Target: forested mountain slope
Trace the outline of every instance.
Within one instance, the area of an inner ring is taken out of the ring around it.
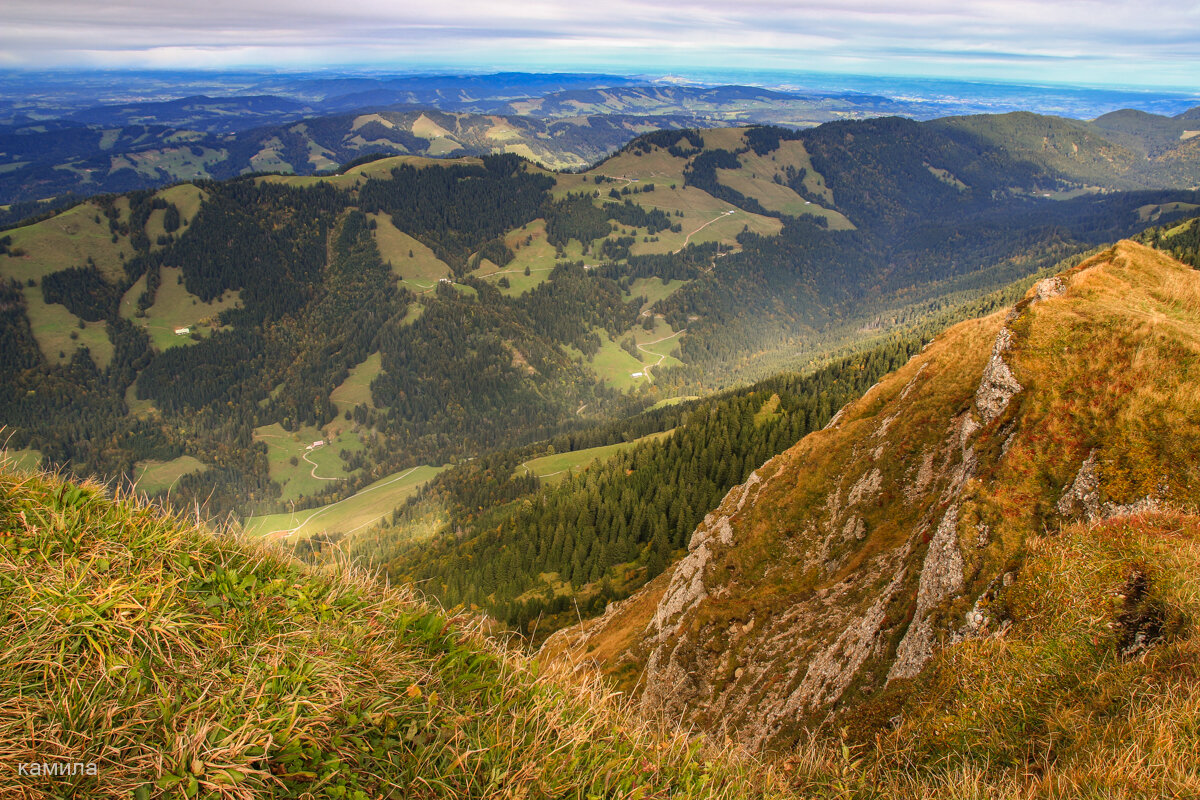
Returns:
[[[405,157],[365,161],[330,177],[260,176],[100,197],[0,235],[4,354],[0,417],[24,457],[133,483],[182,505],[206,504],[211,513],[249,517],[325,507],[409,474],[617,420],[674,396],[694,396],[789,369],[807,369],[834,349],[853,348],[895,326],[917,324],[1086,248],[1185,215],[1198,204],[1195,192],[1164,190],[1048,200],[1041,191],[1069,180],[1049,166],[1019,161],[969,135],[898,119],[826,125],[803,133],[767,128],[661,131],[641,138],[585,173],[551,173],[511,155],[456,159]],[[669,526],[690,527],[704,502],[670,511]],[[326,530],[345,532],[370,520],[344,525],[322,510]],[[268,530],[293,533],[297,521]]]
[[[932,121],[931,125],[969,132],[1000,147],[1012,156],[1055,171],[1082,185],[1114,189],[1131,189],[1163,185],[1194,187],[1200,184],[1196,144],[1187,133],[1186,121],[1126,110],[1105,115],[1091,122],[1087,122],[1021,112],[999,115],[953,117]]]
[[[1200,273],[1150,248],[1128,241],[1038,284],[1013,309],[956,325],[821,429],[754,471],[692,533],[688,555],[631,599],[611,606],[601,618],[554,636],[546,651],[596,663],[637,694],[647,712],[663,714],[755,747],[786,747],[820,725],[850,726],[853,738],[875,742],[885,758],[911,759],[911,764],[991,769],[1023,766],[1046,757],[1090,771],[1088,781],[1118,779],[1124,792],[1136,773],[1118,768],[1104,773],[1104,757],[1150,746],[1171,764],[1155,786],[1195,786],[1195,770],[1170,754],[1195,745],[1180,725],[1192,700],[1171,698],[1178,678],[1195,695],[1195,673],[1173,674],[1195,648],[1194,579],[1184,573],[1196,552],[1196,522],[1171,516],[1194,511],[1200,498]],[[1157,736],[1182,736],[1193,744],[1149,745],[1137,725],[1156,707],[1163,713]]]
[[[1091,121],[1091,125],[1104,131],[1116,141],[1121,142],[1152,157],[1158,156],[1180,147],[1180,143],[1188,141],[1196,137],[1200,130],[1195,120],[1200,119],[1200,106],[1169,117],[1130,109],[1109,112]]]

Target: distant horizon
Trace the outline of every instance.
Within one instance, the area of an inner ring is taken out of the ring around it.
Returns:
[[[595,69],[562,67],[528,68],[441,64],[431,66],[347,63],[304,66],[239,65],[229,66],[147,67],[132,65],[97,67],[70,65],[48,66],[0,66],[0,74],[13,73],[32,75],[99,75],[114,74],[236,76],[268,75],[289,76],[325,74],[353,77],[452,77],[512,75],[565,75],[643,79],[648,83],[713,86],[746,86],[784,91],[805,91],[805,86],[792,87],[777,80],[801,76],[832,79],[960,84],[985,86],[1108,91],[1125,91],[1141,94],[1168,94],[1200,98],[1200,86],[1134,84],[1005,78],[955,77],[918,74],[891,74],[849,71],[788,69],[760,70],[740,68],[712,71],[678,69],[661,72],[630,68]],[[764,79],[756,76],[773,75],[776,79]]]

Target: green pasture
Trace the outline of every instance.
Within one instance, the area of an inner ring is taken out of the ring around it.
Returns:
[[[668,297],[685,285],[687,281],[674,279],[669,281],[664,281],[660,278],[638,278],[633,281],[631,287],[631,296],[636,297],[645,297],[646,301],[642,307],[642,311],[646,311],[656,303]]]
[[[471,275],[486,279],[495,284],[502,277],[506,277],[511,285],[506,289],[501,287],[500,292],[514,297],[534,288],[548,278],[558,261],[555,257],[556,249],[546,241],[545,220],[540,218],[506,234],[505,242],[514,253],[514,260],[502,268],[486,260]],[[577,260],[582,258],[582,249],[578,242],[572,241],[566,249],[567,260]],[[524,273],[527,267],[530,273],[527,277]]]
[[[4,449],[0,444],[0,463],[10,469],[24,471],[32,471],[41,466],[44,458],[43,454],[37,449]]]
[[[660,439],[670,435],[674,431],[666,431],[639,438],[632,441],[543,456],[528,461],[518,466],[513,475],[532,474],[546,482],[557,484],[568,472],[577,470],[594,462],[606,459],[622,451],[631,449],[644,442]]]
[[[356,434],[349,431],[327,433],[314,427],[307,426],[290,433],[276,423],[254,429],[254,439],[267,445],[269,477],[282,487],[281,499],[285,502],[296,500],[303,496],[312,496],[327,488],[330,484],[354,474],[345,471],[345,463],[339,454],[342,449],[352,452],[360,451],[364,446]],[[323,446],[309,450],[308,446],[318,440],[327,442]],[[294,457],[297,463],[291,463]]]
[[[89,256],[108,280],[115,283],[124,277],[123,260],[133,253],[127,238],[119,236],[113,243],[108,221],[97,203],[88,201],[42,221],[5,231],[3,235],[12,238],[10,251],[24,251],[20,256],[0,255],[0,275],[15,279],[24,284],[31,278],[37,280],[45,275],[72,266],[84,266]],[[128,200],[122,197],[115,200],[121,221],[128,222]]]
[[[251,536],[305,537],[321,532],[349,533],[377,522],[388,515],[421,487],[445,468],[422,465],[390,475],[367,486],[348,498],[318,508],[248,518],[244,523],[244,531]]]
[[[376,224],[374,235],[381,256],[385,263],[390,263],[393,273],[400,277],[403,285],[415,292],[429,291],[435,287],[438,279],[452,275],[449,266],[438,258],[429,247],[397,228],[390,216],[382,212],[368,215]]]
[[[160,267],[161,282],[155,296],[155,302],[146,312],[144,317],[136,317],[137,303],[146,286],[145,275],[138,279],[121,299],[120,314],[146,330],[154,347],[161,351],[177,346],[193,344],[196,340],[189,333],[207,336],[219,327],[217,317],[224,310],[237,307],[240,302],[238,290],[227,291],[219,298],[207,303],[187,291],[183,283],[181,269],[173,267]],[[175,334],[175,328],[187,327],[192,330],[186,335]]]
[[[192,456],[185,455],[169,461],[148,460],[139,462],[135,465],[135,485],[138,491],[153,496],[170,490],[183,475],[196,472],[202,472],[208,469],[207,465]]]
[[[339,414],[360,404],[373,405],[370,390],[370,382],[381,372],[381,356],[378,351],[369,356],[362,362],[349,370],[349,375],[346,380],[331,392],[330,399],[337,406]]]

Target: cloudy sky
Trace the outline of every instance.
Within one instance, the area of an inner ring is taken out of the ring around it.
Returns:
[[[400,68],[573,69],[659,73],[742,69],[830,71],[863,74],[983,78],[987,79],[1200,88],[1200,3],[1193,0],[826,0],[698,0],[679,4],[656,0],[441,0],[359,0],[350,4],[316,0],[101,0],[5,0],[4,24],[0,31],[0,67],[304,67],[364,65]]]

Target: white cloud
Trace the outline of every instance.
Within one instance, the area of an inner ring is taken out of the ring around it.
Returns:
[[[867,0],[795,2],[780,0],[698,0],[684,4],[628,0],[587,3],[546,0],[512,3],[454,0],[438,3],[386,0],[341,4],[320,0],[218,0],[202,4],[178,4],[153,0],[52,0],[5,0],[5,25],[0,32],[0,63],[33,67],[77,65],[162,67],[266,65],[303,66],[361,63],[419,66],[424,64],[638,69],[772,67],[1025,79],[1073,79],[1081,83],[1144,82],[1196,86],[1200,72],[1200,4],[1189,2],[1102,0]]]

